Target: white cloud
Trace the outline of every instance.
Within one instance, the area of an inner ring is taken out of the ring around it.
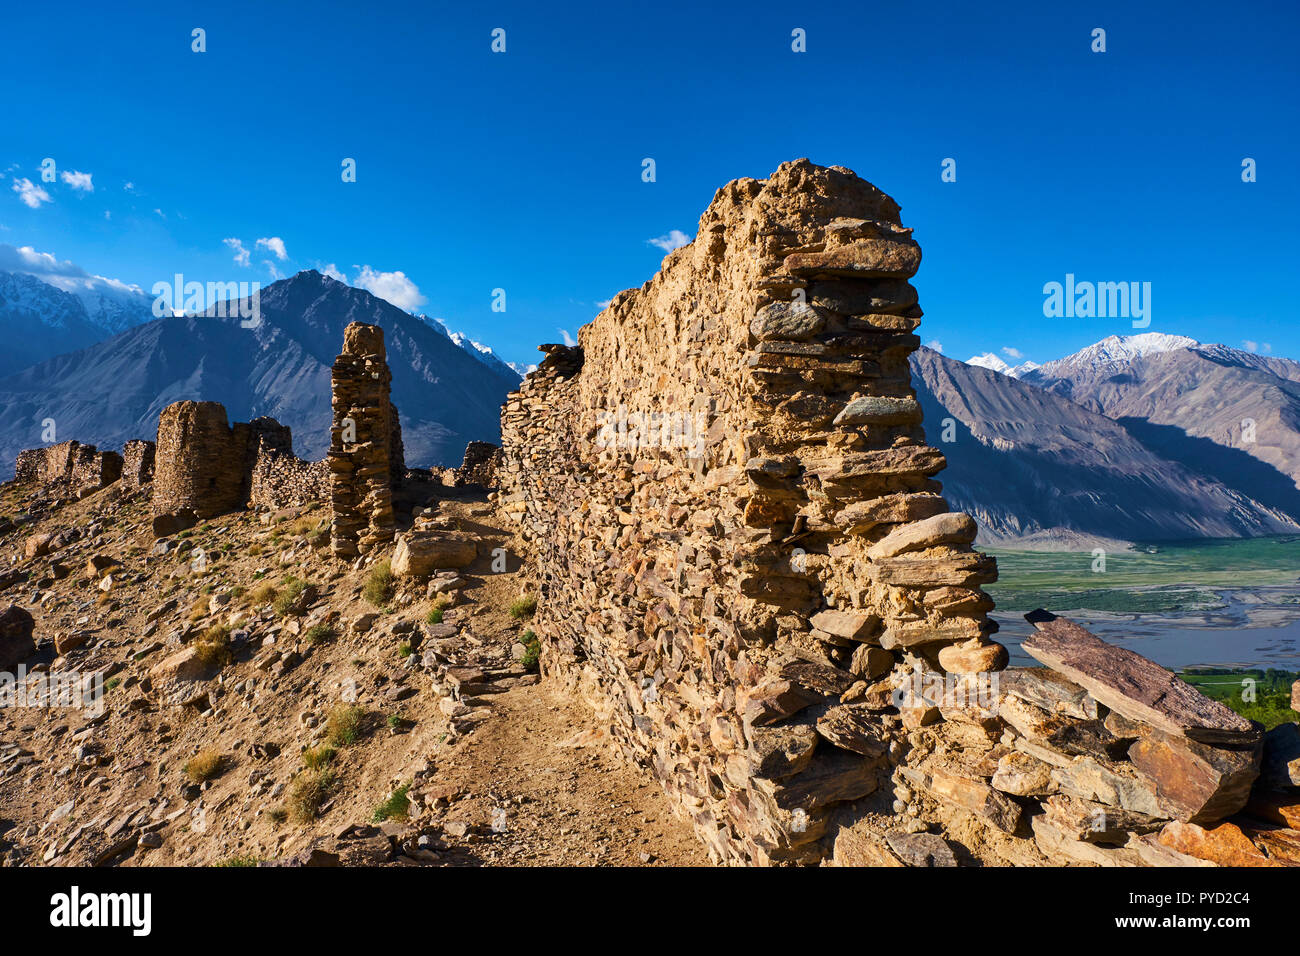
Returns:
[[[376,296],[408,312],[428,302],[427,298],[420,293],[418,286],[401,271],[381,272],[373,269],[368,265],[363,265],[355,280],[351,284],[355,287],[367,290]]]
[[[256,248],[269,250],[280,261],[285,261],[288,257],[286,248],[282,239],[278,237],[258,238],[255,244]]]
[[[126,182],[123,187],[125,191],[133,194],[137,193],[134,182]]]
[[[222,240],[225,245],[235,253],[233,261],[240,266],[246,267],[250,266],[250,251],[243,246],[242,241],[237,238],[227,238]]]
[[[14,180],[12,189],[18,196],[19,200],[32,209],[36,209],[43,203],[50,203],[51,199],[47,191],[38,185],[34,184],[30,179],[23,178]]]
[[[1019,359],[1023,357],[1023,353],[1018,349],[1014,347],[1008,347],[1004,346],[1001,350],[1004,354],[1013,359]]]
[[[267,269],[273,281],[283,277],[274,263],[270,260],[262,260],[262,264],[267,267]]]
[[[65,170],[60,174],[63,181],[75,190],[90,193],[94,192],[94,187],[92,181],[92,174]]]
[[[1271,352],[1271,343],[1261,343],[1254,340],[1242,340],[1243,349],[1250,352],[1260,352],[1267,353]]]
[[[926,343],[925,342],[926,347],[938,353],[942,354],[944,349],[942,344],[938,339],[933,339]]]
[[[665,235],[647,240],[647,243],[662,249],[666,253],[670,253],[675,250],[691,243],[692,239],[680,230],[674,229]]]
[[[318,263],[317,268],[324,275],[346,284],[347,280],[344,274],[337,268],[336,264],[332,263],[323,266]]]
[[[156,208],[152,211],[163,219],[166,219],[166,216],[160,208]]]
[[[557,328],[561,335],[565,346],[572,347],[577,344],[571,334],[565,329],[561,328]]]
[[[112,297],[130,296],[142,294],[143,290],[136,285],[90,273],[69,260],[58,260],[54,255],[37,251],[31,246],[15,247],[0,242],[0,270],[28,274],[64,291],[93,297],[104,293]]]
[[[597,304],[598,309],[602,311],[608,307],[613,300],[612,298],[609,299],[597,301],[596,306]]]

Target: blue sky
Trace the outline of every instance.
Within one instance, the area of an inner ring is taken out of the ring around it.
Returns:
[[[690,236],[716,189],[737,176],[762,176],[796,156],[849,167],[896,198],[926,255],[916,282],[926,314],[920,333],[954,357],[1007,349],[1041,362],[1132,327],[1128,319],[1044,319],[1042,285],[1073,272],[1080,280],[1152,282],[1152,330],[1300,357],[1298,258],[1297,5],[1293,3],[735,4],[603,4],[549,11],[536,4],[467,5],[318,3],[177,3],[13,5],[5,12],[4,111],[0,140],[0,243],[37,250],[146,289],[177,272],[198,280],[256,280],[331,263],[350,280],[367,282],[520,362],[537,361],[536,344],[576,332],[614,293],[650,278],[665,253],[650,241],[679,231]],[[72,182],[41,183],[43,157],[70,175]],[[356,158],[357,182],[341,182],[342,158]],[[207,53],[191,52],[192,28],[206,30]],[[656,160],[657,182],[641,182],[642,158]],[[506,53],[490,52],[491,32],[506,29]],[[1257,182],[1241,182],[1243,158],[1257,161]],[[957,182],[941,182],[943,159],[957,160]],[[791,51],[792,29],[806,30],[807,53]],[[491,311],[493,288],[506,289],[507,312]],[[1095,27],[1106,29],[1106,53],[1090,51]],[[225,239],[237,239],[249,253],[246,267]]]

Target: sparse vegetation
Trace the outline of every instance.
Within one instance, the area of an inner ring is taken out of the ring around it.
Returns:
[[[521,637],[521,642],[525,648],[525,653],[520,662],[523,667],[530,672],[538,670],[541,649],[539,640],[531,629],[525,631]]]
[[[323,769],[331,764],[337,755],[337,750],[326,742],[303,752],[303,763],[308,769],[315,770]]]
[[[225,625],[214,625],[207,630],[193,643],[199,660],[206,668],[223,667],[231,662],[232,656],[230,644],[230,628]]]
[[[406,819],[409,813],[410,801],[407,794],[411,785],[403,784],[395,789],[389,797],[376,808],[371,820],[376,823],[395,818],[400,819]]]
[[[327,624],[322,623],[314,625],[307,630],[304,636],[306,641],[314,645],[322,644],[334,639],[336,635],[334,628]]]
[[[225,868],[237,868],[256,867],[260,861],[260,859],[250,854],[246,855],[238,855],[230,857],[225,860],[215,864],[215,866]]]
[[[381,608],[388,604],[395,592],[395,583],[389,560],[385,560],[375,564],[371,569],[366,578],[363,589],[363,596],[373,606]]]
[[[410,656],[412,652],[412,646],[409,641],[404,641],[399,644],[398,649],[399,656],[404,659]]]
[[[357,705],[339,704],[328,714],[326,725],[326,732],[328,741],[338,747],[355,744],[363,734],[365,711]]]
[[[531,594],[523,596],[516,600],[510,605],[509,610],[510,616],[515,619],[521,619],[531,617],[535,612],[537,604],[537,597]]]
[[[276,612],[281,615],[289,613],[294,604],[307,588],[308,582],[289,574],[282,583],[282,587],[273,603]]]
[[[225,757],[219,751],[207,750],[199,753],[189,760],[183,767],[183,771],[194,784],[201,784],[220,775],[225,766]]]
[[[290,785],[288,801],[289,813],[295,821],[302,823],[312,822],[318,817],[322,806],[326,803],[337,789],[338,779],[333,770],[327,768],[318,770],[304,770],[295,777]]]
[[[289,815],[288,810],[283,807],[276,807],[268,811],[268,815],[272,822],[278,825],[283,823],[287,820]]]
[[[249,596],[249,603],[255,607],[260,607],[265,605],[274,601],[278,593],[276,588],[271,583],[263,583],[252,590]]]

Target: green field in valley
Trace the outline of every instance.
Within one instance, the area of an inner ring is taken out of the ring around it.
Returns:
[[[993,548],[981,548],[998,559],[999,581],[986,587],[1002,612],[1022,613],[1040,607],[1063,611],[1083,609],[1135,613],[1161,613],[1213,609],[1221,604],[1214,589],[1286,586],[1300,581],[1300,535],[1261,538],[1142,544],[1132,551],[1105,553],[1105,571],[1093,571],[1095,556],[1090,552],[1038,552]],[[1300,603],[1300,592],[1280,599],[1282,603]]]
[[[1207,696],[1220,701],[1241,715],[1260,722],[1268,729],[1296,720],[1296,712],[1290,709],[1291,686],[1300,677],[1300,673],[1275,669],[1218,669],[1199,668],[1181,672],[1178,676],[1195,687]]]

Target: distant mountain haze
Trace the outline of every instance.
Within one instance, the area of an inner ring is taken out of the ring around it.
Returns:
[[[924,410],[926,435],[946,454],[950,466],[939,475],[952,506],[978,518],[981,541],[1084,548],[1089,542],[1256,536],[1300,532],[1300,366],[1297,362],[1159,333],[1108,338],[1060,360],[1011,366],[991,351],[964,364],[923,348],[912,357],[914,386]],[[457,465],[469,440],[499,441],[499,407],[520,381],[519,370],[438,319],[410,314],[370,293],[309,270],[260,290],[261,326],[244,329],[237,314],[140,319],[144,296],[97,276],[74,294],[32,275],[0,271],[0,321],[10,345],[0,357],[0,475],[10,477],[17,451],[42,444],[42,422],[54,419],[57,440],[75,439],[118,450],[128,438],[154,438],[161,408],[183,399],[220,401],[233,421],[268,415],[292,427],[296,453],[309,460],[324,457],[330,441],[330,371],[349,321],[383,326],[409,465]]]
[[[268,415],[292,428],[295,453],[306,459],[321,459],[329,448],[330,368],[340,349],[346,324],[355,320],[383,326],[393,382],[393,399],[401,415],[407,463],[415,467],[458,464],[469,440],[499,441],[499,411],[507,393],[518,385],[519,376],[506,367],[495,367],[455,343],[446,333],[363,290],[356,289],[314,271],[305,271],[260,290],[260,327],[242,328],[238,317],[188,316],[155,319],[78,351],[50,359],[0,380],[0,413],[9,424],[0,438],[0,475],[11,476],[17,451],[41,444],[42,420],[54,419],[58,440],[72,439],[117,449],[130,438],[154,438],[161,408],[183,399],[221,401],[233,421]]]
[[[914,384],[925,411],[927,432],[948,457],[950,467],[939,476],[953,505],[978,517],[983,541],[1070,542],[1090,535],[1125,540],[1247,536],[1293,532],[1300,521],[1300,495],[1295,484],[1300,434],[1296,384],[1300,363],[1159,333],[1111,337],[1072,355],[1038,366],[1010,367],[990,353],[960,364],[924,348],[913,357]],[[958,422],[956,442],[935,441],[945,416]],[[1242,422],[1253,422],[1253,442],[1244,441]]]

